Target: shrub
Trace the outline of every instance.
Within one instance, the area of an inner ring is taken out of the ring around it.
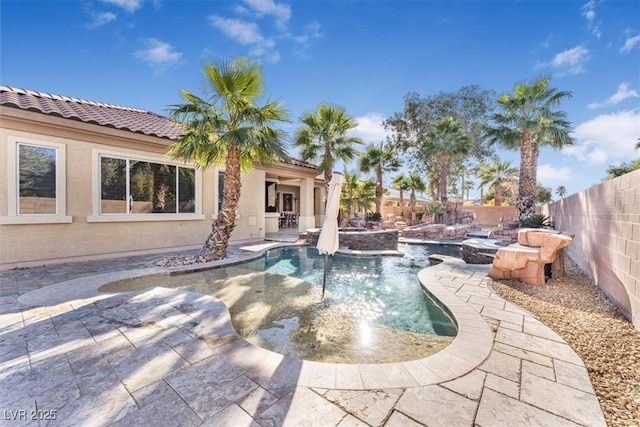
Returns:
[[[533,214],[521,221],[521,227],[532,228],[552,228],[552,223],[549,217],[545,216],[541,214]]]

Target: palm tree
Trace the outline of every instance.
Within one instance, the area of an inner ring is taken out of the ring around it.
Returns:
[[[425,191],[426,187],[420,176],[415,173],[410,173],[407,178],[407,185],[410,191],[410,216],[413,223],[416,219],[415,209],[416,203],[416,191],[421,192]]]
[[[507,161],[500,161],[496,156],[491,164],[482,163],[477,171],[476,175],[480,180],[479,187],[489,186],[494,188],[494,206],[501,206],[502,202],[501,198],[502,194],[502,185],[507,182],[515,180],[518,174],[518,169],[511,166],[511,162]]]
[[[361,209],[368,211],[370,207],[375,201],[375,183],[370,180],[360,181],[359,177],[353,173],[348,173],[345,169],[344,174],[344,183],[342,187],[340,207],[346,211],[349,218],[352,218],[354,212]]]
[[[558,186],[556,190],[556,194],[561,198],[564,198],[565,194],[566,196],[567,191],[565,187],[561,185],[562,186]]]
[[[404,191],[409,190],[407,178],[404,174],[401,173],[394,177],[391,184],[393,188],[399,191],[399,202],[401,209],[401,215],[404,219]]]
[[[335,161],[340,160],[346,164],[359,153],[352,144],[362,144],[361,138],[345,135],[350,130],[356,128],[358,124],[356,120],[348,114],[344,108],[334,106],[326,104],[320,104],[315,112],[311,111],[304,113],[300,120],[304,126],[297,130],[294,142],[294,146],[301,148],[301,156],[304,161],[316,161],[320,159],[319,170],[324,173],[326,191],[331,180]]]
[[[186,90],[180,92],[186,103],[171,107],[172,116],[184,126],[184,134],[169,147],[168,155],[173,158],[191,160],[199,167],[206,167],[214,164],[225,166],[222,207],[212,225],[212,230],[201,251],[201,256],[207,259],[219,260],[226,257],[228,242],[235,225],[236,214],[241,192],[241,173],[252,169],[257,162],[264,164],[288,158],[284,145],[284,133],[272,127],[272,123],[288,121],[286,111],[277,100],[259,106],[256,102],[263,94],[264,80],[260,64],[242,57],[230,61],[220,61],[217,65],[206,64],[203,69],[206,83],[205,98],[201,98]]]
[[[376,201],[376,213],[381,214],[383,190],[383,173],[396,171],[401,167],[402,162],[397,156],[391,146],[384,147],[383,142],[378,146],[371,144],[367,147],[365,152],[359,159],[359,168],[361,172],[368,173],[374,170],[376,177],[376,187],[375,191]]]
[[[427,155],[434,155],[438,157],[439,183],[439,189],[438,193],[441,203],[446,207],[447,197],[447,179],[451,172],[451,160],[459,156],[463,156],[469,153],[473,147],[473,141],[465,135],[461,126],[453,117],[446,117],[433,124],[432,130],[428,135],[428,141],[422,148]]]
[[[517,207],[521,221],[534,213],[537,196],[537,164],[540,147],[545,144],[558,149],[573,143],[569,134],[572,128],[571,124],[565,120],[566,112],[552,110],[562,101],[571,97],[571,92],[562,91],[549,87],[550,77],[541,77],[529,84],[516,84],[513,94],[505,93],[501,95],[497,101],[498,107],[502,109],[502,113],[496,113],[491,117],[496,126],[487,128],[487,134],[490,144],[498,143],[509,149],[520,149],[520,175]]]

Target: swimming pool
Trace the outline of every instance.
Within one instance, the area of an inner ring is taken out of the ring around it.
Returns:
[[[282,354],[303,359],[339,363],[379,363],[405,361],[422,358],[441,350],[451,343],[458,330],[446,309],[433,300],[420,285],[416,273],[429,265],[428,256],[433,253],[460,256],[460,246],[420,245],[400,245],[399,249],[405,253],[405,257],[357,257],[338,254],[330,257],[325,298],[321,294],[324,258],[314,247],[290,247],[269,250],[259,259],[231,266],[186,275],[142,277],[108,285],[101,290],[132,290],[152,286],[160,286],[185,289],[211,295],[223,301],[229,308],[233,325],[237,332],[251,343]]]

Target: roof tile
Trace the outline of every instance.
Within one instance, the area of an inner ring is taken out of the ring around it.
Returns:
[[[144,110],[90,101],[58,95],[5,86],[0,86],[0,105],[38,112],[42,113],[118,129],[173,140],[181,135],[181,131],[178,125],[166,117]]]

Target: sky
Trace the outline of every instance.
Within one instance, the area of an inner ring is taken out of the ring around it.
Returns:
[[[2,0],[0,7],[0,84],[168,114],[170,106],[181,103],[181,89],[203,94],[202,68],[207,63],[244,56],[262,63],[266,97],[282,101],[292,122],[282,126],[292,140],[302,114],[325,102],[343,107],[360,123],[354,134],[368,143],[380,143],[386,137],[381,121],[404,108],[404,98],[410,91],[426,97],[472,85],[500,93],[512,92],[516,84],[529,82],[544,74],[552,77],[551,86],[573,94],[561,105],[573,127],[574,145],[559,152],[544,147],[539,158],[538,181],[554,190],[564,185],[569,195],[601,182],[608,166],[640,157],[634,147],[640,135],[640,1],[636,0],[517,0],[433,1],[425,0],[61,0]],[[519,152],[497,150],[499,157],[519,167]],[[299,157],[296,149],[290,147],[289,154]]]

